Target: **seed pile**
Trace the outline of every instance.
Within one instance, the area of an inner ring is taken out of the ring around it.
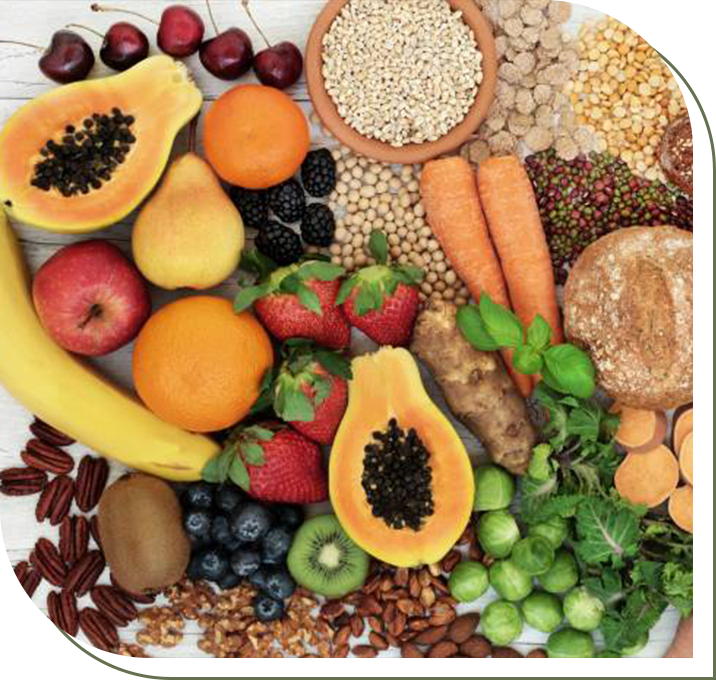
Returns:
[[[329,250],[333,262],[346,268],[349,272],[375,263],[367,249],[370,235],[374,229],[386,233],[390,249],[390,259],[402,265],[411,264],[424,270],[426,275],[421,287],[420,298],[424,301],[430,298],[450,300],[461,306],[467,303],[469,292],[456,275],[425,219],[425,210],[420,200],[419,166],[395,166],[375,162],[355,155],[345,147],[334,150],[334,156],[337,161],[338,183],[329,200],[329,206],[337,216],[335,239]]]
[[[499,65],[496,99],[486,119],[478,131],[475,141],[463,147],[462,154],[476,165],[491,155],[514,154],[522,144],[533,152],[543,151],[554,145],[560,157],[573,159],[581,152],[593,151],[594,136],[583,127],[578,127],[569,99],[561,90],[576,72],[579,64],[579,58],[571,36],[562,30],[562,24],[569,19],[572,10],[569,3],[546,0],[474,0],[494,26]]]
[[[77,129],[74,125],[67,125],[59,142],[51,139],[40,151],[42,159],[35,165],[33,178],[31,184],[41,190],[48,191],[55,188],[65,197],[89,193],[102,187],[102,183],[110,181],[113,173],[125,160],[136,140],[131,128],[135,120],[133,116],[124,114],[119,108],[113,108],[110,115],[96,113],[82,121],[81,129]]]
[[[592,154],[569,161],[559,160],[554,149],[527,158],[526,167],[535,191],[557,281],[562,284],[566,281],[569,268],[586,247],[607,233],[636,225],[651,226],[670,224],[689,231],[693,230],[693,202],[680,192],[662,183],[649,181],[633,174],[625,162],[608,154]]]
[[[595,25],[584,25],[580,31],[579,46],[581,60],[577,77],[567,85],[579,122],[589,127],[598,136],[598,150],[620,157],[633,171],[650,180],[664,180],[658,158],[661,139],[669,122],[685,112],[685,103],[677,82],[654,48],[627,26],[611,17]]]
[[[482,76],[482,57],[471,30],[462,19],[461,13],[452,11],[448,3],[440,0],[351,0],[336,18],[323,40],[323,73],[326,88],[344,121],[362,135],[399,147],[411,143],[434,141],[445,135],[463,120],[474,102]]]
[[[420,530],[423,519],[435,513],[432,492],[432,470],[428,463],[430,454],[413,428],[406,433],[399,427],[396,419],[390,419],[386,432],[373,432],[374,442],[365,446],[364,467],[362,485],[374,516],[383,519],[388,526],[395,529],[411,528],[414,532]]]

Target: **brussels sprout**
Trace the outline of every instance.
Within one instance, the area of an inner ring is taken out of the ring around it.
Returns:
[[[500,596],[506,600],[514,602],[519,601],[523,599],[532,592],[532,577],[517,567],[512,559],[495,562],[490,568],[489,573],[489,577],[490,583]]]
[[[571,590],[564,599],[563,604],[564,613],[567,620],[572,627],[578,630],[589,632],[596,630],[600,625],[605,612],[605,606],[601,600],[590,593],[586,587],[582,586]]]
[[[482,596],[487,590],[489,586],[489,579],[488,572],[485,566],[478,562],[472,561],[461,561],[455,568],[450,576],[448,584],[451,596],[461,602],[471,602]]]
[[[547,592],[554,593],[562,593],[566,592],[575,586],[579,579],[577,564],[572,554],[565,550],[559,550],[556,555],[553,563],[549,570],[544,574],[538,576],[538,581]]]
[[[549,569],[554,561],[554,550],[551,543],[545,538],[538,536],[532,536],[519,540],[513,548],[512,554],[511,558],[520,569],[526,573],[533,576],[546,573]]]
[[[568,536],[568,521],[560,517],[555,517],[547,521],[536,524],[529,527],[527,532],[529,536],[540,536],[549,540],[555,550],[557,550]]]
[[[550,633],[557,629],[563,620],[563,615],[562,604],[557,596],[544,592],[534,592],[525,599],[521,606],[524,619],[527,624],[538,631],[546,633]]]
[[[649,636],[648,632],[644,632],[639,638],[633,645],[624,648],[620,650],[622,656],[633,656],[641,652],[647,644],[649,640]]]
[[[519,528],[514,517],[504,510],[498,510],[485,513],[481,516],[477,526],[477,532],[479,543],[488,555],[497,558],[504,558],[509,556],[514,545],[520,538]]]
[[[481,623],[483,633],[493,644],[501,646],[508,645],[520,635],[523,626],[522,619],[519,609],[513,603],[502,600],[498,600],[487,606],[482,614]]]
[[[595,658],[621,658],[622,654],[608,650],[603,650],[595,654]]]
[[[474,468],[475,486],[474,511],[483,511],[501,510],[509,507],[513,499],[515,491],[515,484],[511,475],[504,469],[495,465],[486,465]]]
[[[575,630],[571,628],[566,628],[550,635],[547,644],[547,653],[549,658],[592,658],[595,654],[595,646],[592,637],[589,633]]]

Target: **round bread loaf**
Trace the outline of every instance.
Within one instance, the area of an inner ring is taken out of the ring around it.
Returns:
[[[598,383],[615,401],[634,408],[664,410],[692,401],[693,397],[693,235],[673,227],[634,227],[609,234],[588,247],[574,265],[565,288],[564,309],[565,332],[570,341],[586,349],[596,365]]]

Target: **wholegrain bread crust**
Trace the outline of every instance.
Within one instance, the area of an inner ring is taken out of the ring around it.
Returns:
[[[574,265],[565,289],[564,308],[565,333],[570,340],[588,350],[597,368],[599,383],[610,396],[622,404],[636,408],[666,410],[693,400],[693,234],[671,227],[659,227],[634,227],[609,234],[587,248]]]

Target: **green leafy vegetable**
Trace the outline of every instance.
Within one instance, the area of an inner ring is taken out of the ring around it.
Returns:
[[[479,304],[479,311],[485,327],[492,338],[502,347],[516,348],[522,345],[524,341],[524,332],[522,324],[515,314],[501,305],[497,304],[486,294],[481,294]]]
[[[567,394],[571,394],[583,399],[588,399],[593,396],[596,386],[596,369],[588,355],[582,350],[571,344],[563,344],[551,347],[544,352],[544,362],[553,382],[550,386]]]
[[[457,312],[457,325],[465,339],[476,348],[482,351],[495,351],[501,348],[499,343],[494,340],[488,331],[476,306],[471,304],[460,307]]]

